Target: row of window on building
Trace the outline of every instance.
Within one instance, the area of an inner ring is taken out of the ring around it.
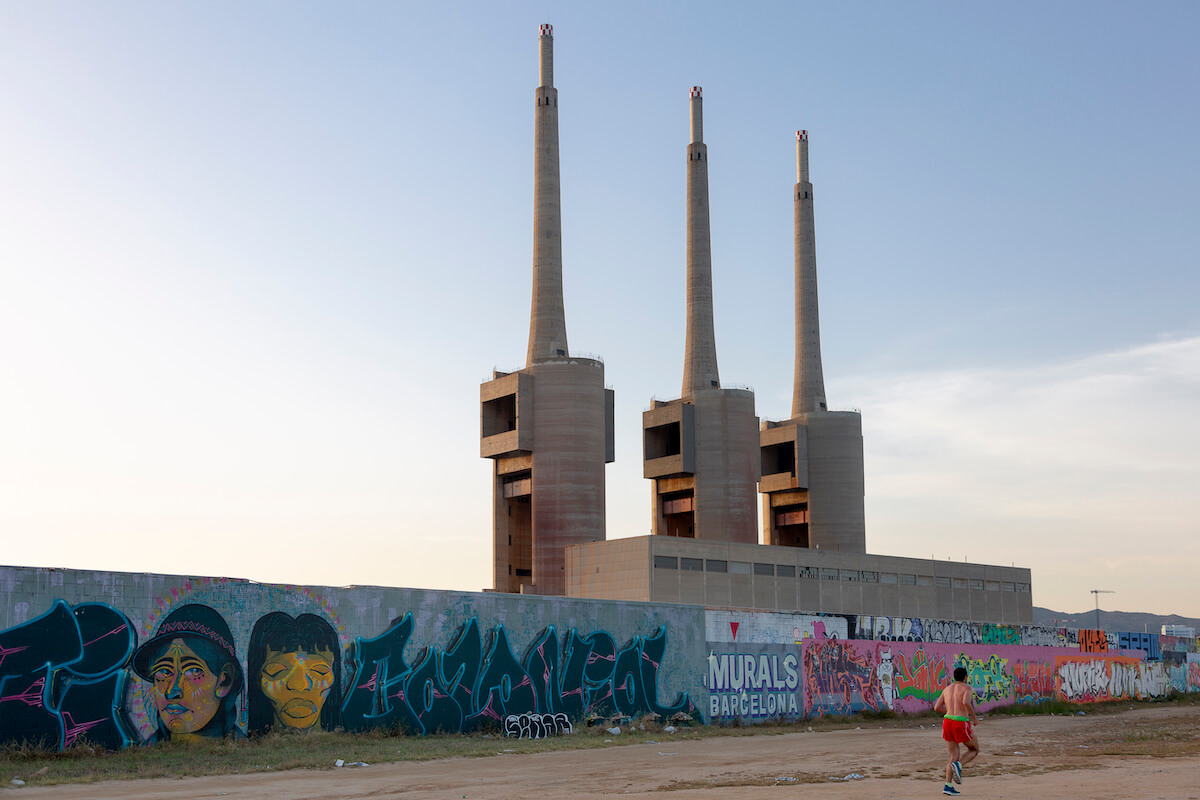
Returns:
[[[1030,592],[1029,584],[1004,581],[998,581],[953,577],[816,567],[655,555],[653,564],[656,569],[710,572],[714,573],[751,574],[756,576],[887,584],[910,585],[975,590],[1014,592]]]

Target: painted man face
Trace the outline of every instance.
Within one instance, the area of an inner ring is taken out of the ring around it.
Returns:
[[[215,675],[205,661],[188,646],[182,637],[171,641],[165,652],[151,664],[151,674],[154,684],[155,705],[164,727],[173,735],[195,734],[203,730],[215,716],[232,685],[232,678],[226,669]]]
[[[268,647],[264,664],[259,677],[262,691],[272,704],[276,723],[284,727],[296,729],[307,729],[318,723],[325,700],[333,685],[333,652],[327,649],[314,652],[274,650]]]

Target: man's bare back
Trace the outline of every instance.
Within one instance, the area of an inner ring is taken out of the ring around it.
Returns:
[[[935,712],[953,716],[969,717],[973,724],[978,724],[978,718],[973,706],[974,693],[972,688],[964,683],[955,681],[946,687],[936,703],[934,708]]]

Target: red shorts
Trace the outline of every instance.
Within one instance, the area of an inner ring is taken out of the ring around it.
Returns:
[[[948,719],[943,719],[943,739],[949,742],[955,742],[963,744],[970,742],[974,738],[972,729],[969,723],[965,721]]]

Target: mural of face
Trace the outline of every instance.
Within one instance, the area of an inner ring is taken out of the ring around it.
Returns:
[[[206,662],[180,637],[171,640],[164,651],[150,665],[155,705],[163,725],[171,735],[186,738],[202,731],[213,719],[232,687],[233,677],[229,668],[225,667],[215,675]]]
[[[334,654],[328,649],[309,652],[303,650],[285,651],[268,648],[259,677],[262,691],[271,704],[276,725],[293,729],[308,729],[318,724],[323,706],[334,682]]]
[[[336,631],[325,618],[307,612],[293,618],[288,613],[275,611],[259,618],[253,627],[247,654],[249,677],[247,689],[248,729],[251,735],[262,735],[271,730],[290,730],[296,732],[334,730],[341,725],[341,645]]]

